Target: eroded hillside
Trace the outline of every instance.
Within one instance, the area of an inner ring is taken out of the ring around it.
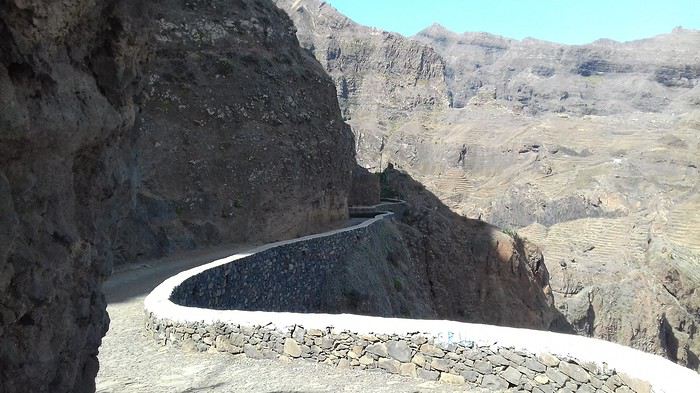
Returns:
[[[700,141],[700,106],[699,61],[700,32],[681,29],[650,39],[624,43],[601,40],[589,45],[569,46],[533,40],[518,41],[480,33],[456,34],[434,25],[411,39],[356,24],[325,3],[314,0],[277,2],[295,21],[301,43],[311,50],[337,82],[339,99],[356,136],[359,163],[375,171],[391,162],[421,182],[455,212],[506,227],[542,246],[556,303],[575,331],[659,353],[697,370],[700,365],[699,308],[700,264],[700,207],[698,200]],[[431,56],[420,56],[443,71],[419,78],[407,55],[386,48],[414,47]],[[381,104],[383,96],[404,98],[408,104],[429,91],[434,99],[422,105]],[[353,83],[354,89],[342,90],[347,81],[370,80],[372,85]]]
[[[647,39],[623,43],[602,39],[586,45],[565,45],[528,38],[520,41],[484,33],[470,33],[456,34],[439,25],[434,25],[416,34],[414,39],[435,49],[445,61],[447,70],[446,79],[453,98],[453,107],[460,108],[468,104],[470,99],[482,93],[487,93],[516,109],[531,113],[556,112],[603,115],[633,112],[660,112],[679,102],[685,102],[688,90],[695,87],[700,76],[700,63],[695,49],[700,41],[700,32],[679,28],[670,33]],[[693,97],[699,97],[696,89]]]

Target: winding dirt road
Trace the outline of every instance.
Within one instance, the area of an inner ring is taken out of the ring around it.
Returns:
[[[116,271],[103,287],[108,301],[108,310],[111,320],[110,328],[103,340],[99,355],[100,369],[96,380],[98,393],[163,392],[238,392],[280,393],[285,392],[446,392],[465,391],[465,387],[457,387],[435,382],[428,382],[377,372],[335,369],[329,366],[301,360],[287,363],[281,361],[255,360],[239,355],[235,356],[223,353],[189,353],[173,348],[159,346],[145,336],[144,324],[143,300],[152,289],[165,279],[183,270],[254,247],[235,245],[205,251],[189,252]]]

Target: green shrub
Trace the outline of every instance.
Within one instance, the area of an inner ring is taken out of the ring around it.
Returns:
[[[512,228],[504,228],[506,229],[502,229],[502,232],[508,235],[514,239],[519,239],[519,236],[516,230]]]
[[[402,283],[398,278],[395,278],[393,282],[395,290],[398,292],[400,292],[402,289],[403,284]]]

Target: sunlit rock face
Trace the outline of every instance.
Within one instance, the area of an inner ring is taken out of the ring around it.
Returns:
[[[572,46],[530,39],[515,40],[484,33],[455,33],[434,24],[410,38],[362,26],[342,15],[329,4],[316,0],[277,0],[295,22],[301,44],[311,50],[336,81],[339,101],[357,139],[357,158],[360,165],[375,171],[392,163],[422,183],[456,213],[508,228],[540,246],[548,267],[555,302],[575,332],[607,339],[668,357],[697,370],[700,365],[698,298],[696,287],[700,286],[700,200],[697,195],[700,148],[700,62],[696,51],[700,44],[700,31],[683,29],[642,40],[621,43],[607,40]],[[395,49],[411,47],[423,53],[424,67],[411,67],[414,52]],[[432,97],[415,106],[417,97]]]

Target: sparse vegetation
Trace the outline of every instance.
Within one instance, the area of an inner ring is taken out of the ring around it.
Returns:
[[[506,228],[502,229],[502,232],[508,235],[514,239],[515,240],[520,240],[520,237],[515,229],[508,227],[510,228]]]
[[[393,282],[395,290],[398,292],[402,291],[403,287],[403,285],[399,278],[394,278],[394,280]]]

